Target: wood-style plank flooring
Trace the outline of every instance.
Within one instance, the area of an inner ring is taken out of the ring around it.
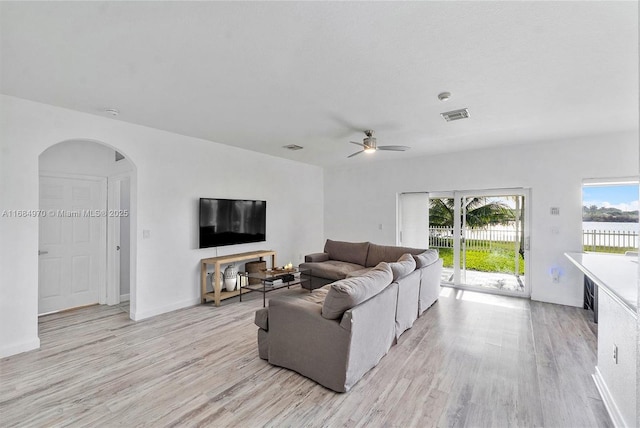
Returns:
[[[334,393],[289,370],[275,367],[258,358],[253,313],[263,305],[261,297],[217,307],[205,305],[184,309],[134,323],[120,307],[96,306],[40,318],[41,349],[0,360],[0,425],[4,427],[87,426],[96,427],[127,426],[298,427],[302,426],[393,427],[531,427],[608,427],[612,425],[591,378],[596,362],[596,341],[587,313],[581,309],[443,288],[442,298],[413,325],[376,367],[346,394]],[[283,290],[286,294],[303,292],[299,290]]]

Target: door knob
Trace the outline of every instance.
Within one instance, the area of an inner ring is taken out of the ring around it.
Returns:
[[[43,251],[39,250],[38,253],[38,255],[41,255],[48,254],[48,251]]]
[[[120,251],[118,250],[120,250],[120,246],[118,246],[120,245],[116,246],[116,250]]]

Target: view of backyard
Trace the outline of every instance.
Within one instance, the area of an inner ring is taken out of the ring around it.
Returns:
[[[453,198],[430,197],[429,218],[429,247],[438,249],[444,263],[443,282],[520,292],[524,291],[525,257],[525,203],[523,195],[487,196],[486,197],[460,196],[457,200]],[[636,184],[629,191],[624,203],[619,203],[617,208],[609,202],[597,202],[587,206],[586,192],[583,212],[583,251],[615,253],[619,254],[638,251],[638,220],[637,199],[638,192]],[[456,258],[455,248],[459,248],[458,260],[460,273],[458,279],[454,278]],[[457,227],[461,236],[454,235],[454,212],[460,213]],[[588,189],[591,195],[596,195],[592,189]]]
[[[510,291],[524,292],[524,275],[525,271],[524,196],[515,194],[506,196],[462,196],[457,199],[451,198],[431,198],[429,213],[429,247],[438,249],[444,263],[443,276],[444,282]],[[460,212],[460,218],[455,226],[455,212]],[[460,231],[460,237],[454,234],[457,227]],[[459,247],[459,254],[456,259],[455,249]],[[456,261],[460,266],[456,272]]]

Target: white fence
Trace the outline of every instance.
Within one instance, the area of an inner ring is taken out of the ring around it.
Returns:
[[[489,229],[467,229],[465,234],[466,242],[466,248],[470,250],[485,251],[491,251],[492,247],[497,243],[511,243],[515,245],[515,243],[519,236],[518,231],[514,228],[493,228]],[[431,226],[429,229],[429,246],[435,248],[453,248],[453,228],[445,227]]]
[[[603,230],[582,230],[584,250],[590,251],[613,252],[621,252],[622,250],[637,249],[639,237],[637,231]],[[493,243],[515,243],[518,237],[519,233],[515,228],[492,228],[490,229],[468,229],[466,232],[466,248],[481,251],[490,251]],[[429,246],[435,248],[453,248],[453,228],[447,227],[430,226],[429,231]]]
[[[602,251],[606,252],[607,248],[616,249],[638,249],[638,231],[610,230],[583,230],[583,243],[585,250],[598,251]]]

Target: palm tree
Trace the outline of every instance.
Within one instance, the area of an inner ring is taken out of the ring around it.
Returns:
[[[481,197],[470,198],[463,199],[463,204],[466,214],[465,220],[468,227],[475,228],[485,227],[490,225],[507,224],[515,220],[515,211],[502,202],[488,202],[487,198]],[[434,198],[430,200],[429,221],[431,226],[453,227],[454,221],[454,198]]]

